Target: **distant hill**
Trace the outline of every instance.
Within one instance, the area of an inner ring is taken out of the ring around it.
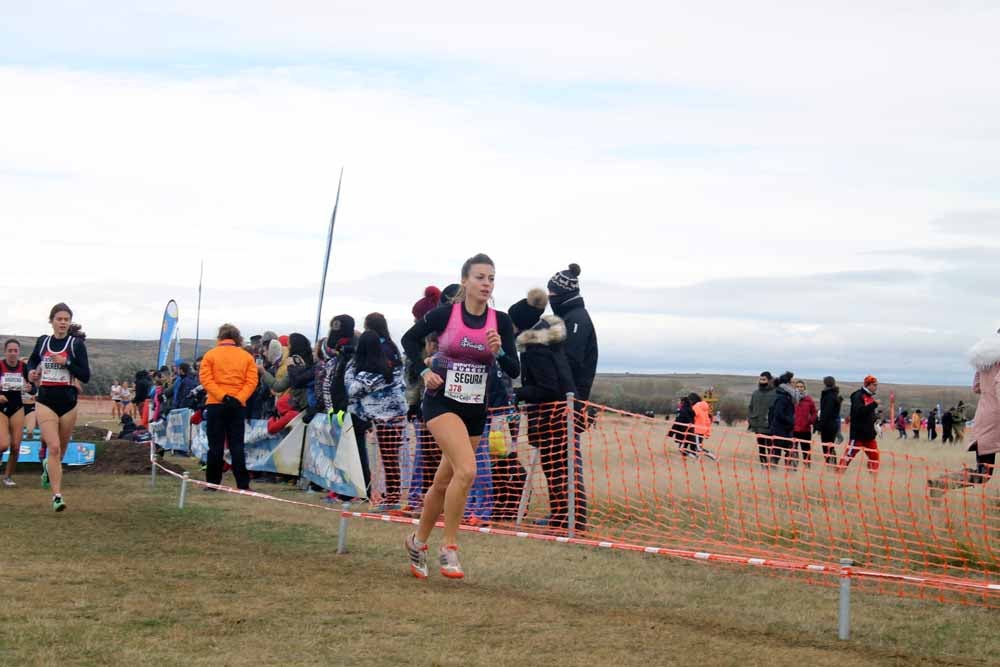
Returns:
[[[92,380],[85,388],[85,394],[108,394],[113,381],[125,379],[132,381],[137,370],[154,368],[159,345],[159,340],[142,341],[114,339],[100,339],[87,337],[86,343],[91,366]],[[23,356],[28,357],[37,339],[31,336],[0,334],[0,339],[17,338],[21,343]],[[190,361],[194,351],[195,339],[181,339],[181,350],[183,358]],[[214,345],[214,341],[202,339],[199,343],[199,355]]]
[[[746,406],[758,380],[756,376],[698,374],[666,374],[652,375],[621,373],[602,373],[597,377],[591,398],[594,402],[633,412],[652,410],[658,414],[672,411],[679,396],[693,391],[702,394],[711,387],[715,387],[715,395],[722,401],[739,402]],[[137,370],[154,368],[159,340],[143,341],[87,338],[87,347],[91,360],[92,380],[86,388],[87,394],[107,394],[114,379],[133,379]],[[882,384],[879,392],[887,409],[890,391],[895,391],[898,406],[909,409],[920,408],[926,411],[939,403],[946,409],[962,400],[975,406],[977,398],[968,388],[928,385],[902,385]],[[194,339],[181,339],[182,358],[190,361],[194,352]],[[24,355],[28,355],[35,341],[35,337],[2,335],[3,340],[14,336],[21,341]],[[806,379],[809,393],[818,399],[822,386],[820,379]],[[861,385],[857,382],[840,382],[845,398]],[[214,346],[214,340],[200,340],[199,355]]]

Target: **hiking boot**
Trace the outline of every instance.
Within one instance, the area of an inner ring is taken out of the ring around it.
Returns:
[[[61,512],[65,510],[67,506],[63,499],[61,495],[57,495],[53,497],[52,504],[53,510],[56,512]]]
[[[441,546],[439,553],[440,565],[440,571],[443,577],[454,579],[460,579],[464,578],[464,573],[458,557],[458,545]]]
[[[409,557],[411,574],[419,579],[426,579],[428,575],[427,554],[428,548],[427,544],[418,546],[415,537],[415,533],[411,533],[406,539],[404,543]]]
[[[50,482],[49,478],[47,458],[44,458],[42,462],[43,471],[41,475],[41,485],[44,490],[50,488]]]
[[[2,486],[9,488],[13,488],[17,486],[17,485],[11,477],[7,476],[2,479]]]

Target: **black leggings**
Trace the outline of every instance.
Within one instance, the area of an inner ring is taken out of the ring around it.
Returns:
[[[803,461],[808,466],[811,462],[811,443],[812,433],[809,431],[797,431],[793,433],[793,437],[797,440],[796,444],[801,452]]]
[[[206,481],[213,484],[221,484],[223,472],[224,446],[228,443],[232,461],[232,469],[238,489],[249,489],[249,475],[247,470],[244,445],[245,423],[245,408],[213,404],[206,407],[206,430],[209,446],[206,473]]]
[[[970,477],[970,481],[974,484],[984,484],[990,480],[995,469],[997,453],[993,453],[982,455],[977,454],[976,460],[977,462],[977,467],[974,473]]]
[[[770,436],[760,433],[758,433],[756,438],[760,463],[764,465],[770,465],[771,450],[772,444]]]
[[[371,426],[371,422],[364,420],[352,413],[351,418],[361,465],[366,494],[369,499],[371,498],[371,474],[366,441],[366,436],[367,432]]]

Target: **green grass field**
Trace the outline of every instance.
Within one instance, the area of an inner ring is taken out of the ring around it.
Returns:
[[[19,489],[1,489],[3,548],[8,558],[0,616],[0,665],[372,664],[379,665],[689,664],[744,665],[994,664],[1000,649],[997,612],[856,593],[851,641],[836,640],[836,590],[751,570],[489,536],[462,535],[463,561],[470,576],[459,584],[435,576],[423,583],[408,576],[401,543],[406,527],[378,522],[351,521],[348,555],[335,554],[338,514],[192,490],[186,510],[177,510],[178,482],[162,475],[154,491],[145,477],[68,474],[66,492],[69,510],[58,516],[50,511],[46,496],[25,469]]]

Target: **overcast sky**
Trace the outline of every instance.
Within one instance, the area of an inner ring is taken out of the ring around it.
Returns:
[[[323,316],[384,311],[398,337],[425,285],[453,282],[465,257],[484,250],[498,263],[497,307],[505,308],[571,261],[581,264],[583,293],[599,330],[602,370],[757,372],[764,368],[857,379],[868,371],[901,382],[968,382],[967,347],[1000,326],[1000,89],[994,84],[1000,56],[1000,7],[990,2],[878,2],[856,9],[837,2],[754,5],[746,3],[515,2],[493,3],[178,1],[140,10],[131,2],[0,3],[0,218],[3,222],[3,332],[42,333],[50,305],[65,299],[92,336],[155,339],[166,299],[179,300],[182,336],[193,336],[199,261],[206,262],[202,333],[231,320],[249,333],[266,328],[312,334],[325,238],[340,166],[346,167]]]

